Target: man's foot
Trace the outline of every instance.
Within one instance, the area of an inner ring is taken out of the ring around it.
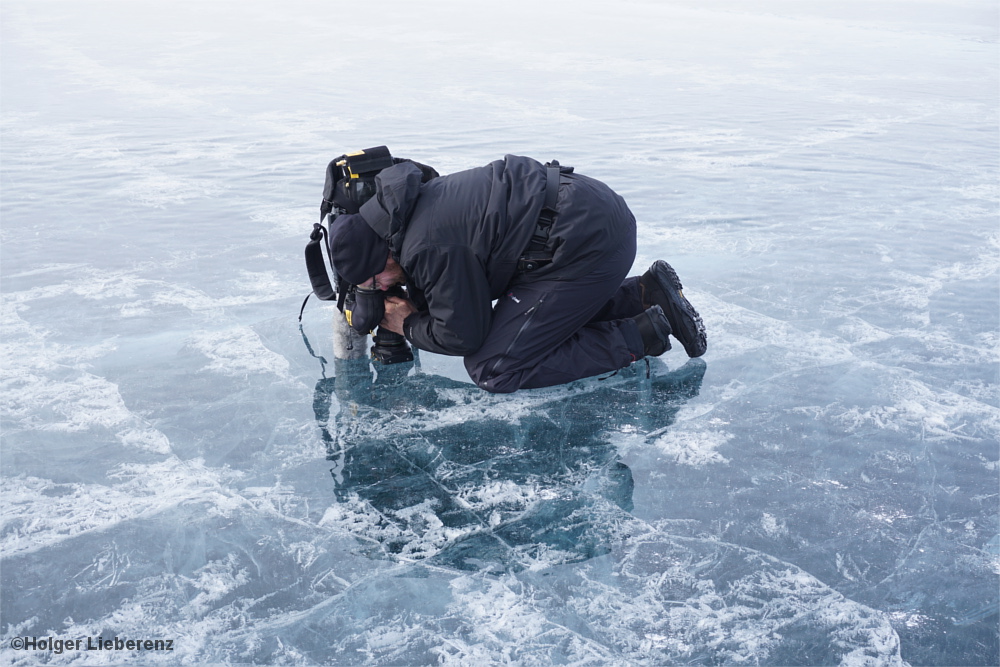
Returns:
[[[659,356],[672,347],[668,337],[671,333],[671,327],[661,307],[655,304],[636,317],[632,318],[636,323],[643,342],[645,356]]]
[[[643,306],[647,308],[654,305],[661,307],[667,318],[673,336],[682,343],[689,357],[701,357],[707,349],[707,338],[702,318],[682,293],[682,285],[676,273],[668,263],[658,259],[640,279]]]

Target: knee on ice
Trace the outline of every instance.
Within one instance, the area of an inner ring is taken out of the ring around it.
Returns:
[[[466,368],[470,377],[476,385],[482,389],[491,393],[511,393],[517,391],[520,387],[520,380],[522,373],[509,371],[496,372],[496,370],[489,372],[485,371],[491,364],[478,363],[474,365],[466,361]]]

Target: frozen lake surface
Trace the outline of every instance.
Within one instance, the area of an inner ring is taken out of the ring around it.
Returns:
[[[2,460],[2,654],[5,664],[212,663],[296,664],[695,664],[998,665],[1000,241],[998,11],[993,0],[729,1],[504,3],[132,2],[5,0],[2,7]],[[623,193],[640,225],[636,274],[660,257],[674,264],[709,328],[709,352],[690,362],[679,349],[606,379],[505,396],[486,395],[467,381],[459,360],[430,355],[374,374],[366,362],[333,360],[330,304],[311,303],[300,328],[295,315],[309,287],[301,254],[318,210],[326,162],[344,152],[379,144],[450,173],[514,153],[570,164]],[[11,641],[22,637],[171,639],[174,652],[15,650]]]

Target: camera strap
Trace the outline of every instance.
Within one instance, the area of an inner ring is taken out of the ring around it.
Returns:
[[[527,248],[518,261],[518,272],[525,272],[533,271],[552,261],[552,250],[547,248],[552,225],[557,212],[556,207],[560,177],[560,173],[564,170],[568,173],[572,173],[572,167],[565,168],[560,166],[558,162],[554,160],[546,164],[547,176],[545,192],[545,201],[534,232]]]
[[[343,311],[346,290],[341,290],[339,295],[330,280],[323,254],[323,250],[325,246],[331,267],[333,265],[331,250],[329,246],[328,233],[324,225],[320,223],[315,223],[310,235],[310,239],[305,248],[305,259],[308,273],[313,290],[304,300],[300,309],[299,321],[301,321],[303,312],[310,296],[314,293],[320,300],[329,301],[336,300],[338,309]]]
[[[336,292],[331,284],[323,257],[323,246],[327,246],[327,252],[329,256],[328,238],[326,229],[321,223],[315,223],[305,250],[306,265],[313,291],[320,300],[329,301],[337,298]]]

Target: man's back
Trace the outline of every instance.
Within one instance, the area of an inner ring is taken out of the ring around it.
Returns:
[[[529,157],[507,156],[488,165],[433,179],[414,190],[409,186],[415,176],[414,167],[404,163],[384,171],[378,178],[380,199],[399,203],[397,210],[409,215],[388,215],[385,231],[392,251],[417,289],[427,289],[434,270],[424,265],[445,261],[449,248],[460,247],[467,249],[477,258],[485,275],[491,299],[498,298],[513,276],[519,259],[533,233],[544,202],[546,175],[544,166]],[[372,226],[382,235],[378,221]],[[367,217],[372,203],[363,212]],[[387,208],[383,202],[380,207],[384,212]]]

